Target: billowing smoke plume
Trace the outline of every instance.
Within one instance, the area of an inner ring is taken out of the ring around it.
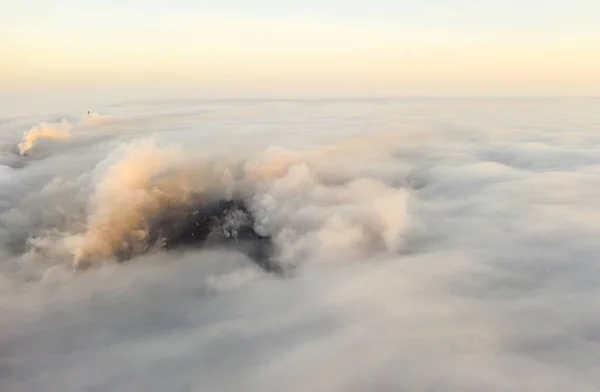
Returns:
[[[85,233],[76,236],[74,255],[76,264],[80,265],[121,255],[133,256],[147,251],[155,240],[156,224],[169,208],[192,208],[200,203],[210,205],[222,200],[240,199],[247,205],[253,216],[256,232],[265,237],[272,237],[275,243],[279,262],[294,264],[308,257],[343,258],[361,256],[374,252],[396,250],[401,244],[407,219],[405,211],[408,194],[406,189],[393,187],[373,178],[344,179],[342,165],[337,168],[341,170],[335,183],[330,182],[337,173],[328,160],[327,172],[317,154],[303,154],[297,151],[274,147],[239,162],[226,164],[226,159],[204,160],[195,159],[181,147],[159,147],[151,140],[140,140],[122,148],[97,167],[98,180],[88,205],[88,213]]]
[[[409,191],[402,182],[394,184],[387,180],[385,172],[362,172],[360,167],[351,165],[340,151],[347,147],[331,147],[323,154],[321,150],[296,150],[280,147],[271,147],[247,156],[224,155],[200,158],[184,146],[159,144],[154,139],[139,139],[120,147],[97,165],[89,179],[89,185],[72,185],[79,194],[75,200],[70,196],[54,196],[62,200],[71,200],[73,205],[62,206],[68,219],[58,216],[51,219],[45,231],[38,223],[27,242],[36,253],[71,260],[80,267],[107,260],[126,259],[157,250],[164,234],[193,235],[173,228],[174,220],[181,219],[181,225],[189,225],[189,214],[209,214],[211,219],[219,217],[207,212],[223,201],[234,200],[249,212],[256,238],[269,238],[272,243],[272,257],[280,265],[296,265],[307,260],[345,260],[382,252],[396,251],[402,247],[407,223],[406,207]],[[22,206],[22,214],[28,214],[39,205],[40,200],[31,200],[37,206]],[[82,193],[90,185],[91,189],[85,200],[81,200]],[[58,209],[45,210],[44,216]],[[360,154],[354,154],[354,160],[360,159]],[[16,216],[15,210],[7,216]]]
[[[72,136],[71,132],[72,126],[68,121],[63,119],[60,123],[55,124],[49,123],[42,123],[32,128],[24,134],[24,137],[22,142],[18,144],[18,148],[21,155],[25,155],[29,151],[35,146],[37,140],[42,139],[69,140]]]
[[[152,221],[163,210],[170,206],[190,204],[194,196],[201,195],[206,198],[211,197],[211,193],[224,188],[214,169],[210,167],[185,161],[181,150],[175,147],[159,149],[151,140],[141,140],[119,150],[115,155],[99,165],[101,171],[104,165],[108,167],[97,184],[88,206],[87,228],[81,239],[81,243],[75,251],[76,264],[105,259],[115,255],[124,253],[139,254],[147,248]]]

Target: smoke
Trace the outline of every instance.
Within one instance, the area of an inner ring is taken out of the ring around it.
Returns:
[[[74,251],[76,265],[95,260],[104,260],[118,254],[139,254],[146,250],[151,233],[152,223],[163,211],[172,206],[191,205],[200,196],[207,201],[213,202],[226,196],[227,182],[226,171],[222,172],[208,164],[186,160],[180,147],[159,148],[153,140],[139,140],[121,148],[98,166],[98,171],[106,170],[102,172],[89,201],[86,230],[79,240],[80,244]]]
[[[111,166],[97,185],[95,191],[90,200],[90,214],[87,219],[87,229],[82,239],[82,245],[74,252],[77,264],[83,259],[96,258],[106,258],[128,247],[134,247],[148,236],[148,227],[144,217],[156,212],[160,207],[164,206],[171,190],[160,188],[151,183],[151,179],[162,171],[167,164],[177,156],[175,151],[158,151],[152,146],[146,143],[140,143],[132,145],[129,155]],[[174,197],[185,199],[185,191]]]
[[[111,115],[103,115],[96,113],[91,113],[82,116],[70,116],[69,119],[63,119],[59,122],[42,122],[35,126],[24,132],[22,141],[17,146],[20,155],[25,156],[35,149],[37,143],[44,139],[63,142],[72,140],[76,135],[78,140],[77,143],[98,142],[92,137],[99,128],[103,132],[95,137],[99,138],[106,137],[117,134],[124,129],[114,129],[123,120],[117,116]],[[48,150],[47,145],[44,150]]]
[[[252,214],[256,233],[273,239],[275,250],[274,258],[281,265],[296,265],[310,259],[339,259],[358,258],[381,252],[394,252],[401,248],[408,220],[406,209],[409,192],[405,186],[393,186],[373,177],[348,179],[347,167],[341,161],[337,166],[332,158],[324,161],[317,150],[304,152],[276,147],[244,157],[218,156],[194,159],[193,152],[180,145],[158,145],[155,139],[138,139],[128,144],[121,145],[104,160],[98,163],[91,176],[93,189],[82,207],[85,211],[84,228],[81,232],[69,232],[69,227],[55,227],[50,233],[52,240],[43,237],[49,232],[28,240],[37,253],[56,254],[58,249],[66,250],[76,267],[150,252],[155,241],[156,222],[173,207],[192,211],[200,202],[206,206],[222,200],[241,199]],[[56,229],[63,230],[57,242]],[[75,226],[71,221],[71,227],[82,228],[81,222]],[[53,249],[46,249],[51,244],[55,244]]]
[[[49,139],[62,141],[69,140],[72,136],[71,132],[72,126],[65,118],[59,123],[42,123],[32,128],[24,134],[23,141],[17,145],[21,155],[27,154],[35,145],[37,140],[42,139]]]

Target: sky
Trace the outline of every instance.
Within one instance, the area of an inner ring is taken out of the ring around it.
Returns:
[[[132,94],[276,97],[285,96],[488,96],[540,96],[555,95],[600,96],[600,31],[596,16],[600,14],[600,2],[592,0],[564,0],[482,1],[460,0],[415,2],[402,0],[338,1],[334,0],[282,2],[273,0],[200,2],[187,0],[165,2],[133,0],[95,2],[28,0],[3,4],[0,25],[0,98],[39,92],[105,92],[123,96]]]

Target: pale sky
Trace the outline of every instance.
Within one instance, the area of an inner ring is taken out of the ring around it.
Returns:
[[[87,90],[115,90],[203,92],[207,95],[271,96],[318,95],[326,96],[487,95],[600,95],[600,0],[506,0],[502,1],[446,0],[407,1],[403,0],[310,0],[287,2],[280,0],[159,1],[127,0],[89,1],[77,0],[0,0],[0,92]]]

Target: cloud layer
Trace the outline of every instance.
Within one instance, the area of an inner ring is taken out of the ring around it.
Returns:
[[[597,145],[600,120],[594,100],[444,101],[213,102],[137,103],[112,108],[111,121],[82,121],[75,115],[65,115],[76,137],[56,143],[34,144],[27,157],[16,152],[23,130],[35,126],[39,119],[9,118],[0,124],[0,261],[0,383],[5,391],[148,390],[261,390],[564,391],[594,391],[600,387],[597,299],[600,294],[598,201],[600,161]],[[144,251],[125,264],[115,263],[112,254],[124,242],[143,243],[148,221],[159,209],[198,193],[211,197],[237,197],[246,201],[256,218],[256,230],[274,237],[279,262],[296,266],[292,275],[283,278],[267,274],[234,249]],[[87,270],[72,269],[83,258],[92,262]]]

